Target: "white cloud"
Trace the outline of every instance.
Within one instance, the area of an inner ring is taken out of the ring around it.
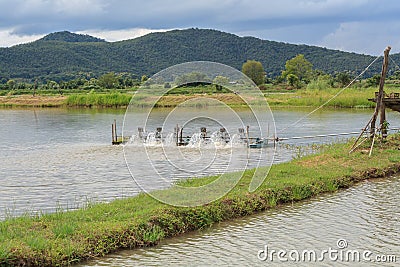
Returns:
[[[78,16],[85,15],[83,16],[94,15],[100,15],[105,14],[105,9],[108,5],[104,3],[101,2],[103,1],[89,0],[57,0],[59,1],[54,1],[54,10],[58,13],[62,13],[68,15],[74,16]]]
[[[30,42],[34,41],[43,37],[44,35],[41,34],[37,35],[19,35],[13,34],[14,29],[10,29],[6,30],[0,30],[0,47],[8,47],[14,45]]]
[[[390,45],[394,49],[390,52],[393,53],[400,52],[400,36],[399,38],[400,21],[394,21],[390,22],[355,22],[341,23],[339,27],[333,32],[325,36],[322,40],[319,45],[340,50],[347,51],[356,52],[374,55],[378,55],[382,53],[386,46]]]
[[[284,0],[276,1],[254,0],[241,0],[237,1],[219,1],[222,3],[217,5],[217,7],[221,7],[221,11],[217,16],[225,20],[230,20],[233,18],[241,20],[242,19],[250,19],[254,20],[265,19],[277,19],[294,20],[302,18],[319,18],[333,16],[341,16],[347,14],[353,10],[362,7],[365,3],[376,1],[360,0],[354,0],[350,1],[346,0],[310,0],[302,1]]]
[[[169,31],[166,29],[153,29],[135,28],[131,28],[133,29],[113,30],[88,30],[77,32],[79,33],[86,34],[103,39],[104,39],[111,42],[132,39],[154,32],[162,32]]]
[[[14,17],[16,18],[24,16],[33,17],[40,15],[44,15],[47,16],[57,14],[68,15],[73,17],[83,15],[102,14],[104,10],[107,5],[104,1],[92,0],[28,0],[23,1],[19,0],[14,0],[14,9],[13,7],[15,13]]]

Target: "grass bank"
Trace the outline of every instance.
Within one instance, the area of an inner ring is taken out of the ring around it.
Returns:
[[[132,94],[123,93],[117,92],[112,92],[110,93],[98,93],[78,94],[74,94],[70,95],[66,98],[65,105],[72,107],[72,106],[77,107],[127,107],[131,100]]]
[[[107,254],[122,248],[131,248],[155,245],[162,239],[205,228],[219,222],[255,213],[287,203],[307,199],[322,193],[331,192],[351,186],[360,181],[371,178],[383,177],[400,172],[400,134],[390,136],[388,142],[376,144],[372,157],[368,158],[366,146],[349,155],[350,143],[333,145],[325,147],[323,152],[273,166],[267,178],[259,189],[252,194],[247,191],[254,170],[247,170],[234,188],[224,197],[210,204],[193,208],[182,208],[172,207],[161,203],[144,194],[132,198],[117,200],[107,204],[94,204],[80,210],[67,212],[60,212],[33,217],[26,216],[8,219],[0,223],[0,265],[48,266],[67,265]],[[192,179],[182,182],[182,186],[199,186],[212,181],[216,177],[207,177],[200,179]],[[173,194],[174,189],[166,189],[165,193]]]

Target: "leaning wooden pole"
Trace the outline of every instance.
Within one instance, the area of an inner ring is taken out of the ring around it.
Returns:
[[[384,60],[381,78],[379,88],[383,95],[383,90],[387,73],[388,69],[389,55],[391,48],[389,45],[385,50],[384,55]],[[387,137],[387,130],[386,117],[385,108],[386,110],[385,103],[383,102],[384,96],[384,94],[381,99],[380,110],[380,125],[382,136],[383,139]]]
[[[384,57],[383,62],[380,82],[378,95],[376,99],[376,106],[374,114],[371,123],[370,132],[372,140],[373,139],[376,132],[376,122],[378,114],[380,113],[380,128],[382,131],[382,137],[386,136],[387,132],[385,125],[386,116],[385,115],[385,106],[383,102],[384,96],[384,87],[387,71],[388,70],[389,54],[391,47],[389,46],[385,49],[384,53]]]

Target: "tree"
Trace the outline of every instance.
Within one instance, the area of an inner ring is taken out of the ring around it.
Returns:
[[[337,73],[335,78],[341,85],[343,87],[349,84],[350,82],[350,77],[349,73],[345,72],[339,72],[341,73]]]
[[[296,75],[300,82],[309,83],[312,77],[313,73],[313,67],[312,63],[305,59],[304,55],[300,54],[295,57],[287,61],[286,60],[285,69],[282,74],[282,75],[286,80],[288,76],[289,75],[291,74]]]
[[[223,88],[223,86],[225,86],[229,84],[229,78],[222,76],[216,76],[213,81],[213,84],[215,84],[216,88],[217,91],[221,91]]]
[[[299,78],[296,75],[292,74],[288,74],[286,78],[288,82],[289,85],[293,87],[300,88]]]
[[[376,74],[374,76],[367,79],[366,82],[367,87],[374,87],[379,85],[380,83],[381,75],[377,74]]]
[[[253,60],[247,60],[242,66],[242,73],[244,74],[252,80],[256,85],[260,85],[264,83],[265,81],[265,72],[261,62],[260,62]]]
[[[400,70],[396,70],[388,79],[393,80],[400,80]]]
[[[149,78],[145,75],[144,74],[141,78],[141,83],[145,83]]]
[[[59,86],[57,82],[53,81],[48,81],[46,86],[47,88],[47,89],[51,90],[55,90],[59,89]]]
[[[212,82],[210,78],[204,73],[196,72],[190,72],[192,73],[187,73],[180,76],[176,77],[175,82],[178,86],[197,86],[205,84],[210,83]]]
[[[14,80],[10,79],[11,80],[8,80],[6,84],[7,84],[7,88],[10,90],[13,90],[16,85],[16,82]]]
[[[109,72],[99,77],[98,81],[98,85],[104,88],[110,89],[115,88],[119,85],[117,84],[119,84],[117,75],[113,72]]]

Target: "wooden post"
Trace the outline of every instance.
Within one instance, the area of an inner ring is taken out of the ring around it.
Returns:
[[[175,129],[176,139],[176,146],[179,146],[179,125],[177,124]]]
[[[115,143],[119,142],[118,141],[117,128],[116,124],[116,120],[114,120],[114,131]]]
[[[180,145],[183,145],[183,126],[180,130],[180,139],[179,137],[180,141]]]
[[[246,136],[248,144],[249,146],[250,144],[249,129],[249,127],[251,126],[246,126]]]
[[[385,103],[383,102],[384,96],[385,98],[383,88],[384,88],[385,80],[388,69],[388,63],[389,59],[388,58],[391,47],[389,46],[385,49],[384,56],[384,60],[382,74],[380,82],[380,90],[378,91],[382,91],[382,97],[380,107],[380,125],[382,134],[382,138],[385,139],[387,135],[387,126],[386,124]]]
[[[387,134],[387,130],[384,124],[385,119],[385,106],[383,102],[384,94],[384,85],[387,72],[388,68],[388,58],[391,47],[389,46],[385,49],[384,53],[384,57],[380,82],[378,95],[376,99],[376,106],[374,114],[371,123],[371,128],[370,130],[371,138],[374,138],[375,132],[376,131],[375,126],[378,113],[380,113],[380,127],[382,130],[382,136],[386,135]]]
[[[116,143],[115,142],[115,135],[114,128],[114,124],[112,124],[112,144]]]

